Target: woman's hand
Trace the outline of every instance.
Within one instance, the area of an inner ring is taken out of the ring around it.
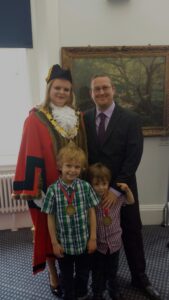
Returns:
[[[87,245],[88,252],[89,254],[93,253],[96,249],[97,248],[96,239],[89,239]]]
[[[103,199],[101,203],[103,208],[109,208],[115,204],[117,200],[118,196],[117,198],[117,195],[110,190],[106,193],[107,194],[103,196]]]

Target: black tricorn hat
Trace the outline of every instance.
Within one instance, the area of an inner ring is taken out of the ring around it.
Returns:
[[[70,81],[72,84],[72,78],[70,70],[61,68],[57,63],[56,65],[54,65],[49,69],[47,79],[46,77],[46,81],[48,84],[51,80],[56,79],[64,79]]]

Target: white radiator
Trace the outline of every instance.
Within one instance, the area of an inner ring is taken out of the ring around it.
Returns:
[[[26,201],[22,200],[16,200],[12,199],[11,195],[12,191],[12,182],[14,174],[2,174],[4,175],[0,175],[0,213],[10,213],[23,212],[28,210],[28,206]]]

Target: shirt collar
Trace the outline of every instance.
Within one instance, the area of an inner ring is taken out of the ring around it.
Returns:
[[[98,117],[101,112],[103,112],[106,116],[107,118],[108,116],[109,120],[114,110],[115,106],[115,102],[113,101],[111,105],[104,111],[99,110],[99,109],[96,105],[96,119]]]
[[[73,190],[75,190],[76,185],[77,181],[77,179],[76,179],[69,185],[64,182],[60,177],[59,180],[59,181],[66,191],[67,190],[70,188]]]

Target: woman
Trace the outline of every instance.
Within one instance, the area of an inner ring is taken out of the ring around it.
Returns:
[[[59,290],[59,282],[55,265],[55,260],[49,235],[47,225],[47,219],[46,214],[41,212],[41,205],[43,198],[48,186],[54,182],[59,177],[59,171],[57,165],[57,154],[61,147],[72,141],[82,148],[86,151],[86,139],[82,116],[72,108],[72,80],[70,71],[62,69],[59,65],[54,65],[50,70],[46,79],[47,83],[46,97],[43,104],[31,110],[24,124],[23,133],[16,170],[13,188],[13,197],[16,199],[24,199],[29,200],[28,203],[33,223],[35,229],[34,242],[33,273],[35,274],[40,271],[44,270],[47,261],[48,265],[50,285],[52,293],[58,296]]]

